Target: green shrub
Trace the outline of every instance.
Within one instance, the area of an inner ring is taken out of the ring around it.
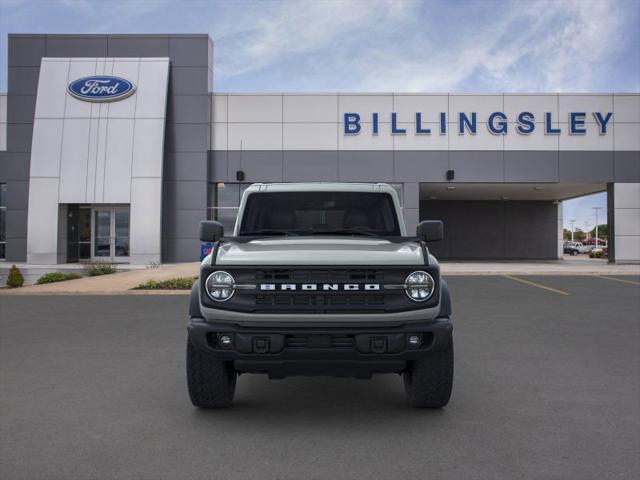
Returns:
[[[15,288],[20,287],[24,284],[24,278],[21,272],[14,263],[9,271],[9,273],[6,281],[6,285],[11,288]]]
[[[180,277],[163,280],[150,280],[135,287],[135,288],[140,290],[145,289],[150,290],[154,289],[169,290],[190,290],[192,287],[196,277]]]
[[[97,276],[116,273],[119,271],[114,265],[107,263],[97,263],[95,264],[90,264],[85,267],[85,272],[87,276]]]
[[[589,257],[592,258],[601,258],[605,257],[606,253],[602,250],[598,250],[596,251],[590,251],[589,253]]]
[[[74,273],[53,272],[49,272],[41,276],[36,282],[36,284],[45,284],[76,279],[82,278],[80,274]]]

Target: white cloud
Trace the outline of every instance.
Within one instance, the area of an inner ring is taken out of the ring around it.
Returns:
[[[483,77],[488,86],[505,91],[548,91],[589,90],[593,84],[594,64],[605,60],[616,48],[619,28],[623,24],[621,14],[610,8],[607,2],[559,2],[540,8],[540,4],[533,3],[527,10],[522,3],[502,17],[495,19],[492,25],[477,25],[477,31],[466,35],[466,40],[457,45],[453,45],[424,61],[411,60],[406,57],[389,72],[375,55],[366,67],[370,71],[364,86],[374,89],[389,89],[388,85],[393,85],[394,89],[411,91],[422,90],[455,91],[465,87],[464,82],[471,77],[473,83],[478,84],[478,77]],[[395,52],[388,52],[388,61],[392,61]]]
[[[545,4],[545,8],[540,10],[535,3],[529,10],[522,13],[528,27],[524,33],[510,29],[512,41],[494,55],[487,55],[483,63],[496,82],[503,85],[505,90],[519,90],[536,88],[545,91],[589,90],[593,82],[594,64],[611,57],[617,47],[620,28],[623,24],[622,12],[617,10],[608,2],[565,1],[554,4]],[[521,60],[525,62],[524,68],[514,69]]]
[[[108,0],[0,0],[0,27],[2,31],[140,33],[165,32],[209,32],[215,43],[214,51],[215,83],[229,90],[420,91],[556,91],[639,90],[638,45],[637,23],[640,19],[638,0],[579,0],[490,2],[486,1],[326,0],[216,2],[201,0]],[[0,55],[0,67],[7,57]],[[611,76],[622,71],[628,75]]]
[[[93,33],[112,33],[120,31],[121,26],[130,22],[142,19],[156,13],[161,13],[166,10],[168,6],[176,3],[171,0],[127,0],[118,2],[107,0],[56,0],[60,6],[77,15],[82,15],[88,18],[95,19],[91,22],[93,29]],[[96,18],[99,22],[95,22]]]
[[[480,15],[488,8],[486,3],[471,3],[466,17],[442,16],[442,5],[407,2],[307,2],[285,3],[280,7],[252,12],[260,17],[257,21],[245,16],[236,32],[229,31],[219,39],[216,69],[218,80],[255,73],[270,68],[312,69],[307,74],[317,73],[305,62],[310,56],[330,70],[324,72],[330,85],[337,84],[341,74],[350,73],[356,80],[348,86],[352,90],[389,91],[448,91],[469,90],[469,83],[479,90],[530,91],[581,91],[593,89],[595,75],[601,72],[594,67],[612,57],[613,52],[620,48],[626,11],[607,1],[565,0],[561,2],[519,2],[489,6],[494,10],[488,15]],[[449,23],[441,23],[444,17]]]
[[[350,44],[350,35],[361,35],[365,30],[375,31],[382,28],[384,22],[403,20],[403,16],[411,4],[389,0],[380,0],[368,2],[354,2],[335,0],[331,1],[294,2],[253,4],[250,16],[245,11],[234,19],[221,18],[213,23],[214,41],[220,41],[221,50],[216,59],[217,74],[227,76],[237,75],[252,72],[288,59],[309,54],[328,55],[340,55],[340,47]],[[229,22],[235,24],[235,28],[229,28]]]

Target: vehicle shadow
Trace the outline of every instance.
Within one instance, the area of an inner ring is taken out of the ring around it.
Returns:
[[[417,417],[447,418],[446,409],[415,409],[410,407],[405,398],[401,376],[395,375],[379,375],[370,380],[361,380],[348,378],[312,377],[294,377],[281,380],[270,380],[260,375],[244,375],[239,378],[234,402],[229,409],[194,409],[193,414],[200,421],[209,422],[218,425],[230,420],[236,425],[245,423],[255,429],[277,425],[281,427],[297,427],[332,428],[338,426],[362,429],[372,426],[372,430],[380,431],[381,424],[389,422],[398,428],[398,422],[405,423],[408,429]]]

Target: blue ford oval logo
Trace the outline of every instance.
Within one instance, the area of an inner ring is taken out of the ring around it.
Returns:
[[[92,76],[80,78],[74,81],[68,85],[68,92],[74,97],[85,101],[100,102],[104,102],[120,100],[133,94],[136,88],[133,83],[121,77],[109,76]]]

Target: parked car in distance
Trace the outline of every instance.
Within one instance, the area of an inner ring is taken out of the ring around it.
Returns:
[[[595,237],[593,237],[586,239],[584,242],[585,245],[596,245],[596,241]],[[599,246],[606,245],[607,241],[604,239],[598,238],[598,244]]]
[[[586,253],[586,251],[584,251],[585,247],[582,243],[578,242],[564,242],[563,247],[564,254],[577,255],[581,253]]]
[[[579,252],[583,254],[588,254],[594,247],[595,246],[581,244],[577,247],[579,251]]]
[[[591,252],[602,251],[606,254],[607,250],[606,242],[603,241],[596,246],[595,244],[595,240],[590,239],[585,241],[589,243],[565,241],[563,244],[563,252],[570,255],[575,256],[579,254],[590,254]]]

